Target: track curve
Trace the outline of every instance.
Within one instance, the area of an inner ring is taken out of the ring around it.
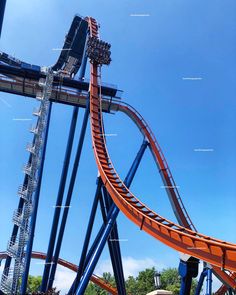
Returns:
[[[126,114],[137,126],[140,130],[144,137],[148,138],[150,145],[150,149],[166,187],[167,192],[170,197],[170,201],[174,212],[176,217],[180,224],[184,224],[188,223],[187,227],[197,232],[197,231],[186,210],[183,203],[172,175],[169,167],[160,146],[157,141],[153,133],[145,120],[139,112],[129,104],[123,102],[115,101],[117,104],[117,111],[120,111]],[[233,273],[228,274],[223,271],[219,267],[213,266],[213,271],[216,276],[227,285],[232,288],[236,288],[236,275]],[[165,173],[162,172],[165,171]]]
[[[117,112],[119,111],[122,112],[130,118],[137,126],[145,137],[149,138],[150,145],[149,146],[150,148],[158,169],[161,174],[164,183],[172,205],[173,209],[180,224],[184,224],[184,222],[188,221],[188,228],[196,229],[192,226],[190,218],[188,218],[186,211],[175,184],[169,168],[164,157],[163,153],[154,136],[144,119],[133,107],[126,103],[119,100],[113,99],[111,101],[103,97],[102,104],[102,108],[104,112],[108,112],[112,111]],[[53,90],[53,102],[56,97],[64,103],[71,100],[72,102],[76,101],[79,107],[85,107],[87,98],[87,94],[82,94],[78,95],[76,91],[69,90],[65,87],[60,89],[60,92],[56,89]],[[214,272],[218,278],[229,286],[235,289],[235,281],[232,276],[226,273],[219,268],[214,267]],[[38,83],[35,81],[27,81],[27,89],[31,89],[30,93],[34,93],[35,85]],[[168,179],[164,182],[164,175]],[[21,86],[20,82],[17,86],[17,88]],[[178,205],[179,202],[179,206],[173,206],[176,204]],[[183,210],[182,214],[178,214]],[[185,214],[185,219],[182,218]],[[164,170],[166,173],[162,174]],[[61,99],[62,96],[65,99]],[[168,184],[172,183],[172,185]]]
[[[138,127],[144,136],[148,138],[150,143],[151,150],[163,180],[167,188],[167,191],[169,196],[171,195],[171,199],[172,206],[175,205],[174,210],[175,214],[177,211],[177,218],[178,222],[182,225],[186,225],[187,220],[187,228],[192,229],[196,232],[196,230],[187,214],[182,201],[179,195],[169,168],[165,160],[164,156],[153,134],[142,117],[134,108],[127,104],[112,100],[112,101],[107,100],[103,98],[102,105],[103,111],[108,112],[111,110],[123,112],[131,118]],[[63,93],[67,103],[67,96],[71,98],[72,102],[75,101],[79,104],[77,105],[84,107],[86,103],[86,94],[78,96],[78,93],[73,91],[62,88],[58,97]],[[236,286],[235,281],[235,277],[231,274],[229,275],[223,271],[218,267],[214,266],[214,272],[226,283],[234,289]],[[37,81],[32,80],[32,84],[30,81],[27,85],[28,89],[32,89],[33,96],[34,94],[35,85],[37,85]],[[53,90],[56,98],[59,90],[55,89]],[[222,253],[222,265],[224,268],[224,253]],[[170,193],[168,190],[172,190],[172,193]],[[168,185],[171,181],[172,185]],[[182,211],[182,215],[178,213]],[[166,163],[164,166],[162,162]],[[166,180],[163,179],[165,175]],[[60,99],[65,103],[64,100]],[[148,137],[148,132],[150,134]],[[162,173],[165,171],[167,173]]]
[[[134,196],[124,184],[115,170],[108,153],[105,140],[102,116],[101,98],[99,86],[99,80],[101,77],[99,73],[99,67],[96,63],[91,63],[90,70],[90,113],[91,133],[94,153],[97,165],[102,179],[105,186],[115,203],[124,214],[133,222],[146,232],[170,247],[176,250],[190,255],[205,261],[220,268],[236,271],[236,244],[230,243],[204,235],[190,229],[188,221],[183,227],[168,220],[154,212],[142,203],[139,199]],[[98,38],[98,25],[94,19],[88,18],[90,35]],[[144,133],[148,135],[147,138],[150,138],[150,133],[144,125],[142,129]],[[165,175],[166,170],[163,170],[163,175]],[[185,221],[187,220],[185,216]]]
[[[170,200],[174,211],[178,221],[180,220],[180,224],[184,224],[184,222],[188,222],[187,228],[191,228],[195,231],[197,231],[186,210],[183,203],[172,175],[169,167],[162,151],[155,137],[147,123],[140,113],[130,105],[126,103],[122,102],[123,103],[118,105],[117,111],[120,111],[126,114],[137,126],[145,137],[148,138],[150,145],[150,149],[161,175],[166,187],[167,193],[171,196]],[[226,284],[232,288],[236,288],[236,275],[231,274],[229,275],[219,268],[213,265],[213,271],[217,277],[221,280]],[[163,175],[162,171],[167,171]],[[162,166],[165,169],[161,169]],[[175,206],[176,203],[179,206]],[[227,289],[225,286],[224,290]]]
[[[115,288],[110,284],[100,277],[93,274],[91,278],[91,280],[92,282],[108,292],[113,295],[118,295],[116,288]],[[78,268],[78,266],[77,265],[60,258],[58,259],[58,263],[62,266],[75,272],[77,272]],[[35,252],[32,252],[32,258],[41,260],[45,260],[46,258],[46,253],[33,251]],[[0,252],[0,259],[6,259],[7,255],[7,253],[5,252]]]

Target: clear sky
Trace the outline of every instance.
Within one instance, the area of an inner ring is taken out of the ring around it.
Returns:
[[[120,0],[81,1],[43,0],[8,0],[6,9],[1,41],[1,50],[27,62],[40,65],[52,65],[60,54],[52,48],[60,48],[75,14],[94,16],[101,25],[101,38],[112,43],[112,62],[110,66],[103,69],[103,81],[113,83],[124,91],[123,100],[131,104],[140,111],[154,132],[164,152],[186,207],[195,225],[200,232],[236,243],[235,221],[236,191],[235,177],[236,153],[235,111],[236,45],[236,4],[234,0],[136,0],[132,1]],[[18,204],[17,189],[23,180],[22,166],[27,162],[28,154],[24,147],[32,140],[32,136],[28,131],[31,123],[36,123],[31,113],[37,102],[32,99],[0,93],[0,123],[1,145],[0,162],[1,230],[0,249],[5,251],[12,227],[11,217]],[[35,250],[46,251],[63,160],[72,110],[69,106],[54,104],[45,167],[34,246]],[[88,130],[83,151],[64,241],[61,253],[62,257],[76,263],[78,261],[89,212],[96,187],[95,182],[97,171],[91,146],[90,132]],[[118,219],[120,238],[124,240],[121,245],[126,274],[137,274],[137,270],[153,266],[160,268],[178,265],[178,254],[142,232],[121,214]],[[105,115],[106,131],[118,135],[108,138],[109,151],[118,171],[124,178],[143,139],[133,124],[123,114]],[[170,205],[149,150],[145,155],[131,189],[153,209],[170,219],[175,220]],[[106,248],[99,262],[97,273],[109,269],[109,255]],[[33,274],[41,274],[42,266],[33,261],[31,269]],[[70,274],[61,269],[58,277],[69,278]],[[79,128],[83,115],[83,109],[79,114]],[[67,285],[65,279],[59,287],[63,288]],[[98,215],[96,227],[100,225],[101,219]],[[196,151],[200,149],[212,150],[207,152]],[[188,80],[189,77],[200,78],[197,80]],[[78,127],[76,139],[77,144],[79,133]],[[136,14],[144,14],[147,16],[133,16]],[[13,119],[33,119],[23,121]]]

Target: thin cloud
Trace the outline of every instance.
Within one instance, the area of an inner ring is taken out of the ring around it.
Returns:
[[[126,279],[130,276],[132,276],[136,277],[140,271],[142,271],[146,269],[146,268],[150,268],[155,267],[155,268],[160,270],[161,269],[166,268],[166,266],[162,264],[151,258],[137,259],[136,259],[132,257],[122,257],[123,267],[124,271],[124,275]],[[95,271],[95,275],[96,274],[100,276],[105,272],[108,272],[113,273],[111,262],[108,258],[107,260],[103,260],[98,266]]]
[[[159,270],[165,269],[168,267],[167,266],[151,258],[137,259],[136,259],[132,257],[122,257],[123,266],[125,278],[126,279],[130,276],[137,277],[138,273],[141,271],[145,270],[146,268],[150,268],[154,267]],[[107,260],[100,261],[102,262],[96,267],[95,274],[102,277],[103,272],[109,272],[113,274],[112,266],[111,262],[108,258]],[[221,282],[213,275],[213,282],[212,286],[214,292],[215,291],[221,286]],[[197,280],[200,278],[201,273],[203,269],[203,263],[199,263],[199,270]],[[204,284],[205,289],[205,285],[206,281]]]
[[[72,271],[65,268],[66,267],[58,266],[57,269],[55,277],[54,287],[55,285],[58,291],[59,289],[61,295],[67,294],[72,284],[75,277],[75,272]]]

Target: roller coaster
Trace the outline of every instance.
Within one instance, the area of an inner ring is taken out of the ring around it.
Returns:
[[[126,291],[116,219],[120,211],[134,224],[160,242],[185,255],[181,256],[179,267],[181,279],[181,295],[190,294],[192,279],[198,275],[199,260],[204,262],[204,268],[199,279],[196,295],[200,294],[205,278],[207,282],[205,294],[212,295],[212,272],[220,279],[223,285],[216,294],[235,294],[236,286],[236,244],[224,241],[199,233],[190,218],[180,196],[178,189],[164,155],[153,133],[145,120],[137,110],[119,98],[119,92],[116,87],[102,83],[101,66],[111,64],[111,45],[101,40],[99,34],[99,26],[96,20],[91,17],[75,16],[64,43],[63,49],[55,65],[47,68],[29,64],[16,59],[5,53],[0,53],[0,91],[35,98],[39,101],[41,107],[33,113],[38,117],[36,127],[32,128],[33,138],[32,144],[27,146],[29,153],[29,160],[24,169],[25,175],[23,183],[18,189],[19,201],[18,207],[13,216],[13,228],[6,252],[0,252],[0,259],[6,259],[0,285],[1,294],[26,294],[30,263],[32,258],[45,260],[44,268],[40,290],[42,294],[52,288],[58,263],[76,272],[76,276],[68,294],[84,294],[90,280],[111,294],[127,295]],[[33,252],[33,246],[44,164],[52,106],[54,102],[73,106],[73,110],[67,145],[48,246],[47,253]],[[93,151],[99,174],[96,181],[97,185],[79,263],[75,265],[60,258],[61,248],[83,144],[89,117]],[[112,162],[107,148],[105,128],[103,118],[103,112],[108,113],[122,112],[137,126],[143,138],[143,142],[125,179],[121,179]],[[177,222],[173,222],[153,211],[131,192],[130,187],[146,148],[150,149],[165,188]],[[116,283],[116,289],[93,272],[107,242]],[[68,190],[64,203],[61,220],[59,224],[65,190],[79,108],[84,108],[85,112]],[[103,222],[94,240],[91,242],[91,235],[99,203]],[[88,59],[90,64],[90,79],[86,80],[84,76]]]

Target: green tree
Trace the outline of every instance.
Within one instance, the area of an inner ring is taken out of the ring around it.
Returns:
[[[115,287],[116,285],[114,276],[112,276],[110,272],[107,272],[103,273],[103,274],[102,278],[107,282],[113,286]]]
[[[155,268],[148,268],[143,271],[139,272],[138,276],[136,278],[132,276],[128,277],[126,281],[126,289],[128,294],[133,295],[145,295],[150,292],[156,289],[154,283],[154,278]],[[177,268],[166,268],[161,273],[161,288],[172,291],[174,295],[179,295],[181,283]],[[105,295],[108,293],[99,287],[90,282],[86,290],[85,295]],[[115,280],[113,276],[109,273],[103,273],[103,279],[111,284],[115,287]],[[191,295],[193,295],[196,288],[197,282],[194,278],[192,285],[191,291]]]
[[[85,295],[96,295],[96,292],[94,283],[90,282],[87,287],[85,293]]]
[[[87,289],[86,287],[85,295],[106,295],[108,294],[107,291],[104,290],[98,286],[91,282],[88,285]]]
[[[56,288],[53,288],[45,293],[39,291],[40,286],[42,281],[42,277],[40,276],[33,276],[29,275],[27,285],[27,289],[26,294],[29,295],[59,295],[60,293],[60,291],[57,291]],[[21,279],[19,282],[19,286],[21,283]]]
[[[162,288],[173,292],[174,295],[178,295],[180,291],[181,281],[178,273],[178,269],[176,268],[166,268],[168,269],[164,269],[161,273],[161,286]],[[191,295],[195,293],[195,291],[197,283],[196,279],[193,279],[192,284],[191,291]]]
[[[42,277],[40,276],[33,276],[29,275],[28,279],[27,288],[27,292],[30,293],[38,291],[42,281]]]
[[[85,295],[106,295],[108,294],[107,291],[104,290],[98,286],[91,282],[88,285],[87,289],[86,287]],[[104,280],[110,284],[115,287],[116,286],[115,279],[109,272],[105,272],[102,277]]]
[[[33,295],[59,295],[60,293],[60,291],[57,291],[56,288],[52,288],[52,289],[45,292],[46,293],[38,291],[30,293],[26,293],[28,294]]]
[[[152,291],[155,290],[154,279],[154,275],[155,269],[153,268],[149,269],[145,269],[144,271],[139,272],[137,279],[136,277],[137,283],[137,292],[136,294],[142,295],[146,295],[147,293]]]
[[[137,288],[137,283],[136,279],[132,276],[129,276],[127,280],[126,281],[126,289],[128,294],[135,294],[136,291],[138,287]]]
[[[179,294],[180,288],[180,280],[177,268],[166,268],[168,269],[164,269],[161,273],[161,286],[162,288],[173,292],[174,295],[177,294]]]

